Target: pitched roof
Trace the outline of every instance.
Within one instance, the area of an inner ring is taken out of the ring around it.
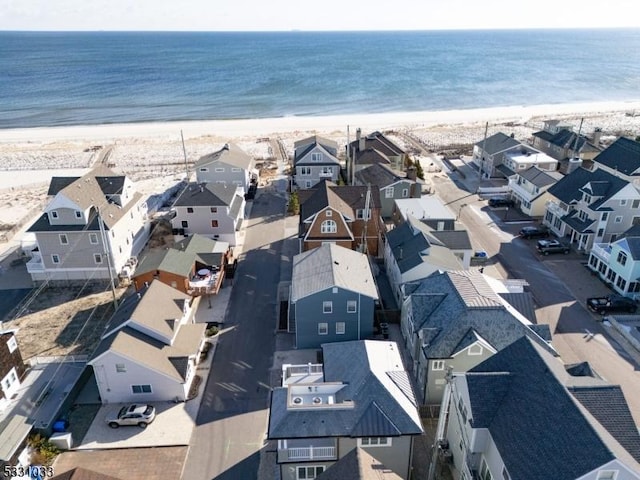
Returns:
[[[300,220],[304,221],[321,210],[328,206],[339,212],[350,219],[355,220],[355,209],[364,209],[366,198],[367,186],[338,186],[332,182],[324,180],[318,183],[314,188],[307,190],[305,195],[300,195]],[[380,204],[380,199],[379,190],[371,189],[371,208],[378,208]]]
[[[92,470],[86,469],[81,467],[77,467],[65,472],[52,477],[52,480],[120,480],[116,477],[96,472]]]
[[[575,149],[579,152],[592,151],[600,151],[599,147],[593,145],[587,137],[583,135],[579,135],[571,130],[566,128],[562,128],[558,132],[554,134],[544,131],[534,133],[533,136],[538,137],[558,147],[571,150]]]
[[[374,299],[378,299],[378,293],[371,270],[367,255],[330,243],[310,250],[294,256],[293,263],[291,300],[295,302],[310,295],[333,287],[337,287],[356,292]]]
[[[229,185],[218,183],[205,183],[201,184],[195,183],[190,183],[181,193],[174,203],[174,206],[230,206],[237,195],[237,187],[234,185]]]
[[[406,175],[400,175],[385,164],[377,163],[358,171],[354,174],[356,179],[360,181],[364,185],[370,184],[381,189],[400,181],[405,181],[411,183],[416,183],[415,181],[407,178]]]
[[[387,468],[364,449],[357,447],[350,451],[317,477],[316,480],[399,480],[402,478],[391,470]]]
[[[335,153],[337,151],[338,145],[336,141],[318,135],[314,135],[294,142],[294,150],[304,147],[311,144],[316,144],[321,145],[331,150]]]
[[[354,155],[355,155],[354,163],[358,165],[369,165],[384,164],[388,165],[391,164],[391,161],[387,155],[379,150],[371,147],[365,149],[361,151],[357,151]]]
[[[610,442],[603,427],[592,421],[578,405],[565,386],[564,380],[569,378],[561,363],[536,345],[528,338],[521,338],[470,370],[465,376],[471,406],[470,421],[473,427],[488,429],[511,478],[525,478],[533,480],[552,478],[559,480],[578,478],[614,459],[613,448],[628,457],[615,441]],[[574,383],[580,381],[593,385],[601,381],[587,377],[570,377]],[[617,426],[611,429],[624,436],[631,430]],[[630,420],[630,415],[623,414],[617,418]],[[631,444],[638,445],[635,439]]]
[[[219,150],[201,157],[193,166],[197,168],[216,162],[222,162],[229,165],[247,170],[250,169],[253,161],[252,157],[235,144],[230,142],[226,144]]]
[[[472,248],[468,232],[465,230],[435,230],[431,229],[431,235],[436,238],[448,248],[452,250],[471,250]]]
[[[399,156],[405,153],[401,148],[379,131],[375,131],[363,137],[365,144],[365,150],[372,149],[378,150],[382,155]],[[352,151],[358,152],[358,161],[361,153],[359,147],[359,140],[357,139],[350,143]]]
[[[412,299],[414,295],[425,295],[436,296],[429,300],[429,308],[414,309],[412,317],[412,327],[414,331],[429,329],[432,333],[430,341],[424,343],[423,350],[427,358],[450,358],[468,331],[472,329],[495,349],[499,351],[523,336],[531,337],[536,343],[553,352],[547,341],[531,328],[527,319],[519,313],[494,291],[483,275],[475,271],[451,271],[442,273],[435,273],[420,282],[411,294]]]
[[[287,407],[287,387],[275,388],[272,395],[269,424],[269,438],[355,437],[413,435],[423,433],[415,398],[408,375],[404,369],[397,344],[389,341],[365,340],[322,344],[324,383],[336,383],[343,386],[335,394],[335,408],[299,409]],[[342,406],[346,400],[352,402],[349,407]]]
[[[480,141],[474,145],[484,150],[487,154],[491,155],[502,152],[521,145],[521,142],[512,137],[501,132],[499,132]]]
[[[55,176],[51,178],[51,179],[47,193],[48,196],[55,196],[58,192],[71,184],[81,178],[76,176],[70,177],[65,176],[63,177]]]
[[[594,197],[590,208],[595,209],[626,186],[629,183],[623,179],[610,174],[602,169],[596,169],[592,171],[580,167],[560,180],[549,188],[548,192],[563,202],[567,204],[581,200],[584,192],[588,193]]]
[[[548,172],[541,170],[537,166],[533,166],[523,171],[519,172],[518,171],[518,175],[534,185],[541,188],[552,185],[558,181],[563,178],[563,175],[557,172]]]
[[[316,143],[311,143],[301,147],[296,148],[294,155],[294,166],[301,165],[339,165],[340,163],[339,159],[335,156],[335,150],[322,144]],[[314,161],[308,155],[314,148],[324,152],[323,159],[322,161]]]
[[[640,167],[640,143],[624,137],[617,138],[617,140],[595,157],[594,162],[601,164],[618,171],[626,175],[638,175]]]

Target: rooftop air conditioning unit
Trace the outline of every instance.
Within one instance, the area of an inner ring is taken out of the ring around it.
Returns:
[[[322,403],[322,399],[319,397],[314,397],[313,399],[313,403],[316,404],[320,404]]]
[[[303,399],[300,397],[294,397],[292,401],[293,401],[294,404],[299,405],[303,403]]]

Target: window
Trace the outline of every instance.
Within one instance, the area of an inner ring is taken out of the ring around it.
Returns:
[[[626,287],[626,281],[622,276],[618,276],[616,283],[617,287],[621,290],[624,291]]]
[[[358,446],[365,446],[369,447],[376,446],[391,446],[391,437],[364,437],[358,439]]]
[[[324,301],[323,304],[323,313],[328,314],[332,313],[332,301]]]
[[[8,340],[7,345],[9,352],[10,353],[11,353],[17,349],[17,341],[15,337],[16,336],[10,336],[12,337]]]
[[[444,370],[445,363],[444,360],[436,360],[432,361],[432,370],[436,371],[437,370]]]
[[[298,466],[296,472],[297,480],[313,480],[322,473],[323,473],[326,467],[324,466],[317,465],[315,466]]]
[[[340,334],[345,334],[345,331],[346,327],[345,322],[336,322],[336,334],[342,335]]]
[[[632,201],[632,208],[635,209],[639,208],[640,206],[640,200],[636,199]]]
[[[218,228],[218,220],[212,220],[211,223],[211,227],[214,228]]]
[[[597,479],[598,480],[616,480],[618,471],[612,470],[605,470],[607,471],[602,471],[598,472]]]
[[[483,457],[480,472],[480,479],[483,480],[492,480],[492,476],[487,465]]]
[[[93,233],[90,233],[89,235],[89,239],[90,243],[94,245],[98,244],[98,238],[97,234]]]
[[[603,212],[601,217],[601,221],[606,221],[608,218],[608,212]]]
[[[75,211],[75,216],[77,219],[81,219],[82,217],[82,212],[78,211]]]
[[[370,209],[368,212],[368,216],[367,214],[365,219],[365,212],[363,209],[359,209],[357,210],[356,211],[356,218],[359,219],[364,219],[368,220],[371,216],[370,213]]]
[[[114,366],[116,367],[116,372],[119,373],[126,373],[126,368],[125,364],[118,363]]]
[[[202,167],[198,169],[200,170],[198,171],[203,172],[208,172],[208,168],[206,167]]]
[[[213,213],[217,213],[217,207],[210,207],[210,212]]]
[[[68,245],[69,241],[68,242],[68,238],[66,234],[59,234],[60,243],[63,245]]]
[[[468,349],[468,354],[469,356],[480,355],[483,353],[483,348],[481,345],[477,344],[472,344]]]
[[[181,221],[181,224],[182,228],[188,228],[188,221],[183,221],[185,220]]]
[[[323,174],[327,174],[332,175],[333,173],[333,168],[329,166],[324,166],[323,168],[322,166],[321,173]]]
[[[194,213],[194,209],[191,207],[187,207],[186,211],[188,212],[186,213]]]
[[[312,153],[311,156],[311,160],[315,162],[318,162],[322,160],[322,154],[320,153]]]
[[[59,217],[57,211],[54,210],[50,212],[51,216],[51,218],[56,219],[60,218]]]
[[[627,200],[625,199],[621,199],[620,202],[620,206],[626,206],[627,204]]]
[[[318,335],[327,335],[328,333],[328,323],[324,322],[320,322],[319,324],[318,322]]]
[[[601,237],[600,238],[604,235],[604,230],[605,232],[604,228],[600,228],[597,233],[597,237]]]
[[[60,262],[60,258],[59,255],[55,254],[53,254],[51,255],[52,263],[57,264],[61,263]]]
[[[616,216],[614,222],[617,223],[621,223],[623,218],[622,216]]]
[[[94,260],[95,264],[102,264],[102,255],[99,253],[94,253]]]
[[[404,198],[408,197],[408,194],[409,190],[405,188],[405,189],[402,190],[402,197]]]
[[[225,171],[225,169],[220,167],[216,167],[215,169],[215,173],[216,172],[220,173]]]
[[[466,406],[463,401],[462,397],[460,397],[458,403],[458,412],[460,413],[461,419],[461,423],[463,426],[466,425],[467,419],[467,411]]]
[[[354,301],[347,301],[347,312],[350,313],[356,313],[357,311],[357,301],[353,300]]]
[[[585,212],[581,210],[578,214],[579,219],[584,222],[585,221],[586,221],[588,217],[586,213],[587,212]]]
[[[311,188],[311,181],[309,180],[308,179],[305,183],[305,188]]]
[[[152,390],[151,385],[133,385],[131,386],[133,394],[137,394],[152,393]]]
[[[327,217],[331,217],[332,215],[332,210],[326,210],[325,212],[325,216]]]
[[[628,292],[631,293],[636,293],[640,292],[640,282],[630,282]]]
[[[386,187],[384,190],[385,198],[390,199],[388,198],[393,198],[394,194],[394,190],[393,187]]]
[[[312,175],[311,174],[311,167],[300,167],[301,175],[306,176]]]
[[[586,193],[583,193],[583,201],[588,204],[592,203],[591,202],[591,196]]]
[[[239,172],[242,170],[239,168],[235,167],[230,170],[233,172]]]
[[[337,225],[335,221],[331,220],[326,220],[322,222],[321,227],[321,233],[336,233],[337,231]]]
[[[177,281],[171,281],[171,287],[178,289],[177,288]]]
[[[617,258],[617,262],[622,265],[626,265],[627,260],[627,256],[626,253],[621,251],[620,253],[619,251]]]

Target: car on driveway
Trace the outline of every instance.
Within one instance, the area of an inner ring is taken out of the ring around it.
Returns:
[[[143,404],[132,404],[123,406],[118,412],[112,413],[105,418],[106,423],[112,428],[117,428],[121,426],[137,426],[144,428],[155,419],[156,412],[154,406]]]
[[[548,255],[554,253],[561,253],[566,254],[570,253],[570,246],[559,241],[559,240],[554,239],[552,240],[538,240],[537,245],[537,249],[540,253],[544,255]]]
[[[634,300],[629,298],[618,295],[608,295],[610,296],[598,297],[592,297],[587,299],[587,307],[592,311],[601,315],[605,315],[608,313],[623,312],[634,313],[637,309],[637,305]]]
[[[514,201],[511,199],[507,197],[493,197],[488,199],[488,205],[491,207],[511,207],[515,205]]]
[[[519,236],[524,239],[541,238],[546,238],[550,235],[549,231],[546,227],[542,226],[528,226],[522,228],[519,232]]]

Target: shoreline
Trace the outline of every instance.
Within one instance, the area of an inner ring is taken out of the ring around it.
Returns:
[[[235,138],[251,136],[259,137],[296,132],[328,133],[347,130],[348,125],[354,132],[357,127],[365,131],[398,128],[407,129],[476,124],[482,122],[502,123],[511,122],[524,123],[536,117],[593,116],[640,110],[640,100],[623,101],[530,105],[466,109],[362,114],[348,114],[321,116],[290,116],[270,118],[226,120],[201,120],[125,123],[4,129],[0,130],[0,143],[19,143],[77,141],[103,141],[116,142],[121,138],[145,138],[175,136],[179,139],[181,130],[186,138],[209,136]]]

